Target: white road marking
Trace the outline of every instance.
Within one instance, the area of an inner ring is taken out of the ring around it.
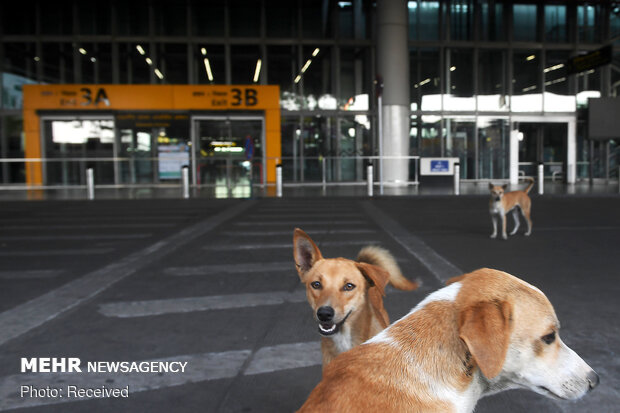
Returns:
[[[18,280],[27,279],[39,279],[52,278],[56,277],[61,274],[64,270],[16,270],[14,271],[6,270],[4,271],[0,271],[0,279],[14,279]]]
[[[260,262],[233,264],[218,264],[197,266],[177,267],[168,267],[163,270],[164,274],[176,276],[193,276],[221,274],[242,273],[268,272],[281,271],[290,271],[296,274],[294,262],[292,259],[290,261],[274,262]]]
[[[269,305],[278,305],[288,302],[294,303],[305,302],[306,298],[305,290],[299,289],[292,292],[284,291],[207,296],[137,301],[128,301],[107,303],[99,305],[99,312],[105,316],[110,317],[127,318],[191,312],[253,307]]]
[[[236,226],[282,226],[284,225],[292,227],[290,228],[314,225],[319,225],[324,227],[328,227],[344,225],[363,225],[368,223],[364,220],[329,220],[309,220],[301,221],[303,220],[284,221],[280,220],[276,221],[245,221],[232,223]]]
[[[83,303],[143,267],[175,251],[179,248],[210,231],[221,223],[238,215],[255,205],[255,201],[244,201],[204,220],[180,231],[144,249],[83,276],[45,294],[6,311],[0,313],[0,345],[29,331],[57,317],[61,314]]]
[[[370,217],[389,234],[412,255],[427,268],[442,285],[451,277],[462,274],[464,272],[457,267],[430,247],[419,238],[411,234],[393,219],[379,209],[369,201],[363,201],[362,206]]]
[[[250,244],[212,245],[201,247],[205,250],[219,251],[234,250],[266,249],[292,249],[293,247],[292,242],[280,243],[264,243]],[[379,243],[375,240],[351,240],[349,241],[333,241],[317,242],[318,247],[333,246],[360,245],[376,245]]]
[[[97,229],[120,228],[126,229],[131,228],[168,228],[177,226],[179,224],[169,223],[154,223],[150,224],[130,223],[102,224],[87,224],[65,225],[51,225],[47,223],[44,225],[18,225],[2,226],[2,230],[36,230],[65,229],[81,230],[82,229]]]
[[[223,231],[221,235],[238,237],[245,236],[247,237],[252,236],[257,236],[261,237],[268,236],[290,236],[292,243],[293,231],[291,230],[283,230],[279,231]],[[376,233],[377,231],[373,229],[314,229],[310,231],[311,235],[337,234],[363,234]]]
[[[275,345],[261,348],[252,355],[252,350],[242,350],[174,356],[160,359],[146,360],[109,360],[113,361],[142,361],[187,362],[184,373],[90,373],[85,370],[86,363],[93,360],[82,360],[82,373],[24,373],[0,377],[0,412],[11,409],[77,402],[91,398],[67,398],[67,385],[76,385],[82,388],[123,388],[129,385],[129,397],[135,393],[213,380],[227,379],[237,376],[245,363],[251,357],[249,364],[243,374],[248,375],[255,375],[296,368],[318,366],[322,363],[319,341]],[[21,385],[37,388],[56,388],[63,389],[64,398],[36,397],[20,397]]]
[[[0,236],[0,241],[45,241],[68,240],[77,240],[81,241],[94,240],[119,240],[142,239],[152,236],[152,234],[95,234],[91,235],[67,235],[27,236],[23,235],[17,236]]]
[[[65,256],[88,255],[93,255],[106,254],[114,251],[114,248],[93,248],[89,249],[59,249],[39,250],[17,251],[1,251],[0,256]]]

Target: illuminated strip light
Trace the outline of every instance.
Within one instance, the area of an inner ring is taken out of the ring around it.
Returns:
[[[529,61],[533,60],[537,57],[534,55],[528,55],[530,56],[526,57],[526,60]]]
[[[419,83],[419,86],[422,86],[428,83],[430,83],[431,79],[429,78],[428,78],[424,80]]]
[[[456,68],[457,67],[453,66],[451,67],[450,68],[451,73],[452,72],[456,70]]]
[[[205,68],[209,81],[213,81],[213,75],[211,70],[210,63],[208,58],[204,58],[203,60]]]
[[[544,68],[544,73],[548,73],[548,72],[560,69],[564,67],[564,64],[559,64],[552,66],[545,69]]]
[[[315,57],[319,54],[320,50],[319,48],[315,48],[315,49],[312,54],[313,57]]]
[[[142,47],[141,45],[137,45],[136,48],[141,55],[145,55],[145,51]]]
[[[152,65],[153,64],[152,60],[148,57],[145,59],[148,65]]]
[[[254,83],[258,82],[259,77],[262,64],[262,60],[258,58],[254,75],[253,80]]]
[[[566,77],[561,77],[563,78],[559,78],[552,81],[545,82],[546,87],[547,86],[566,81]]]
[[[295,78],[294,83],[298,84],[301,79],[301,74],[300,74]]]
[[[311,63],[311,59],[308,59],[306,63],[304,65],[301,70],[301,73],[305,73],[307,69],[308,69]]]
[[[162,79],[163,81],[164,77],[161,71],[160,71],[157,67],[154,71],[157,76],[161,81]]]
[[[536,85],[532,85],[534,86],[527,87],[521,90],[524,92],[527,92],[533,90],[534,90],[538,87]]]
[[[201,54],[205,56],[207,55],[207,51],[206,48],[202,47],[201,50]]]
[[[79,47],[81,48],[78,49],[81,54],[86,55],[87,53],[87,51],[83,48]]]

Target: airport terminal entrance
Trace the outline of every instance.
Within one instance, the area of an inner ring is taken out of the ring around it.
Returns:
[[[574,117],[548,117],[531,117],[513,118],[513,131],[517,140],[513,148],[517,150],[518,158],[512,157],[512,162],[517,161],[517,165],[512,166],[521,175],[536,177],[539,163],[544,164],[544,175],[546,179],[568,182],[574,182],[576,167],[576,121]]]
[[[264,120],[262,116],[221,116],[196,116],[192,117],[194,135],[193,140],[195,149],[193,153],[196,167],[193,172],[195,175],[194,180],[199,186],[206,185],[213,185],[217,187],[224,187],[229,191],[245,190],[253,184],[260,184],[265,182],[265,160],[263,154],[263,149],[265,145]]]

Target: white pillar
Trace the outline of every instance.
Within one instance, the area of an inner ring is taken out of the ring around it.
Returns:
[[[577,148],[576,125],[576,120],[574,119],[568,122],[567,151],[567,169],[566,167],[567,178],[566,180],[568,184],[574,184],[576,181],[576,171],[577,153],[576,146]]]
[[[538,164],[538,194],[541,195],[544,193],[544,165],[542,162]]]
[[[183,193],[183,198],[187,199],[188,197],[189,199],[189,170],[188,166],[183,166],[182,169],[182,173]]]
[[[382,113],[383,154],[386,158],[381,172],[380,181],[390,184],[403,185],[408,181],[409,173],[408,169],[409,163],[408,159],[400,158],[409,156],[409,130],[410,120],[409,71],[408,18],[407,0],[377,0],[377,73],[383,80]]]
[[[88,200],[93,200],[95,196],[94,189],[94,173],[93,168],[88,168],[86,172],[87,188]]]
[[[371,197],[373,196],[373,165],[369,164],[367,167],[367,184],[368,196]]]
[[[511,185],[515,185],[518,183],[519,173],[519,139],[520,131],[516,130],[511,130],[510,135],[509,160],[509,177]]]
[[[276,167],[276,196],[278,197],[282,197],[282,167],[279,163]]]

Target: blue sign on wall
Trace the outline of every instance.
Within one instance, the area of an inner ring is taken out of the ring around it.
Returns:
[[[430,167],[431,173],[444,172],[449,172],[450,170],[450,161],[448,160],[431,160],[430,163]]]

